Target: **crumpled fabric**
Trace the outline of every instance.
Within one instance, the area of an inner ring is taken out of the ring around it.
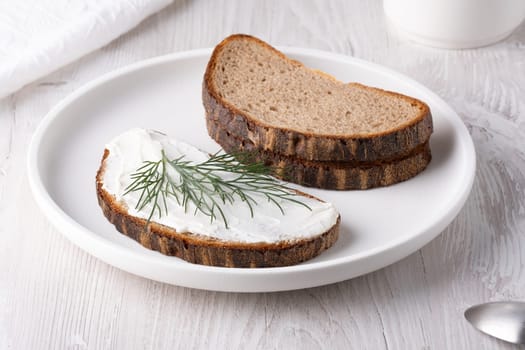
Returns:
[[[150,15],[158,11],[174,0],[17,0],[15,1],[0,1],[0,98],[8,95],[16,91],[26,84],[42,77],[90,52],[103,46],[128,31]]]

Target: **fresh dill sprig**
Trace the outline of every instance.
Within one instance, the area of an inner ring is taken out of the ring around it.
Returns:
[[[131,174],[132,183],[126,187],[124,195],[133,192],[141,192],[136,206],[136,210],[142,210],[150,203],[152,207],[147,222],[148,224],[156,213],[160,217],[168,212],[167,199],[172,196],[187,213],[191,202],[195,207],[194,214],[200,212],[210,217],[211,222],[220,217],[228,229],[228,222],[222,206],[239,200],[247,205],[253,218],[254,208],[258,203],[254,198],[254,194],[263,195],[267,201],[278,207],[284,216],[284,210],[279,201],[284,200],[312,209],[307,205],[295,198],[299,195],[270,175],[272,169],[261,162],[256,162],[250,153],[244,153],[230,154],[217,152],[201,163],[195,163],[185,160],[183,156],[170,160],[162,149],[162,155],[159,161],[145,161],[141,167]],[[173,170],[177,176],[172,176]]]

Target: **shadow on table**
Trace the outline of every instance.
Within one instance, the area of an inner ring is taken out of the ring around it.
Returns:
[[[504,41],[516,42],[522,45],[525,45],[525,21],[521,23],[521,25]]]

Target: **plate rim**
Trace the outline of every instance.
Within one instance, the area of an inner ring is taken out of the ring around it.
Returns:
[[[335,60],[343,63],[356,65],[365,69],[370,69],[408,83],[430,95],[433,104],[439,104],[446,108],[448,112],[446,118],[460,134],[467,161],[464,165],[468,176],[464,181],[465,185],[448,200],[454,204],[439,215],[434,215],[425,229],[393,239],[389,244],[376,247],[348,256],[344,256],[325,261],[321,261],[310,264],[301,264],[289,266],[258,269],[232,268],[207,266],[189,263],[176,265],[176,269],[182,272],[210,272],[237,276],[283,274],[323,270],[345,265],[380,254],[385,254],[410,242],[416,237],[428,236],[419,247],[401,255],[407,256],[423,246],[433,239],[453,221],[465,203],[471,191],[475,179],[476,159],[474,144],[467,128],[457,113],[433,91],[411,78],[387,67],[351,56],[309,48],[278,46],[278,49],[290,55],[304,55],[318,58]],[[102,237],[74,220],[54,201],[43,182],[38,165],[38,154],[44,137],[49,128],[55,120],[59,119],[63,110],[77,99],[107,82],[130,73],[168,62],[211,54],[212,48],[205,48],[178,52],[142,60],[106,73],[84,84],[69,94],[53,107],[41,120],[32,137],[29,146],[26,166],[30,187],[37,204],[48,219],[60,233],[80,248],[108,264],[133,273],[125,268],[114,263],[92,249],[88,249],[84,244],[101,244],[106,248],[133,259],[144,260],[169,267],[175,266],[170,262],[148,257]],[[304,283],[304,286],[281,289],[274,288],[251,290],[243,290],[223,288],[202,288],[212,290],[239,291],[239,292],[288,290],[304,288],[326,284]],[[345,279],[353,278],[377,269],[366,272],[359,273]],[[182,284],[176,284],[187,287],[201,288]],[[150,279],[155,278],[141,276]],[[345,280],[340,279],[334,282]],[[160,280],[166,283],[173,283]]]

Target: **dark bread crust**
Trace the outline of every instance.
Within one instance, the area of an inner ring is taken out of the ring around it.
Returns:
[[[257,161],[263,161],[268,165],[277,169],[274,175],[285,180],[305,186],[337,190],[361,190],[390,185],[410,179],[424,170],[431,160],[431,154],[428,142],[415,148],[410,154],[402,158],[387,161],[365,162],[333,162],[311,161],[302,160],[258,149],[252,142],[240,139],[228,131],[223,129],[216,123],[207,119],[207,130],[214,140],[221,145],[226,152],[232,153],[245,151],[252,152]]]
[[[202,96],[207,118],[221,125],[225,129],[242,138],[251,142],[261,149],[287,156],[292,156],[300,159],[322,161],[374,161],[389,158],[398,158],[409,154],[414,148],[427,142],[433,130],[432,118],[429,107],[424,103],[416,99],[400,94],[358,84],[352,84],[365,89],[371,89],[406,100],[421,109],[421,114],[408,123],[402,124],[387,132],[370,135],[325,135],[272,126],[259,120],[226,101],[217,90],[213,80],[213,72],[218,66],[218,61],[223,48],[230,42],[234,40],[245,40],[252,41],[289,61],[290,65],[303,65],[298,62],[289,58],[263,41],[251,36],[240,34],[236,34],[228,37],[216,46],[208,63],[203,82]]]
[[[115,226],[118,231],[135,240],[145,247],[162,253],[166,255],[175,256],[192,263],[214,266],[227,267],[275,267],[293,265],[311,259],[330,247],[335,243],[339,236],[340,216],[335,224],[327,231],[314,238],[294,241],[285,241],[277,243],[248,243],[224,241],[187,232],[178,232],[169,227],[152,222],[146,226],[147,220],[129,215],[125,206],[115,200],[114,196],[103,189],[103,176],[105,169],[105,160],[109,154],[109,150],[105,150],[96,178],[96,183],[98,202],[106,218]]]

